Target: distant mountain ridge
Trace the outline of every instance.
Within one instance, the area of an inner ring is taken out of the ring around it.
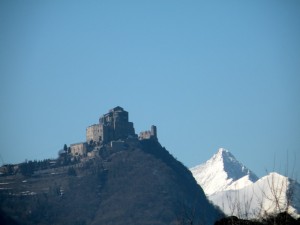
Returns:
[[[300,206],[300,185],[291,179],[274,172],[263,177],[256,182],[241,189],[222,191],[208,197],[212,202],[220,207],[225,213],[229,215],[233,214],[241,218],[255,218],[267,215],[277,214],[286,211],[295,218],[299,218]]]
[[[276,173],[271,173],[259,179],[253,172],[241,163],[227,150],[220,148],[217,153],[204,163],[190,169],[198,184],[202,187],[208,198],[228,215],[234,215],[243,218],[255,218],[263,216],[286,211],[297,219],[299,217],[300,207],[300,184],[289,178]]]
[[[213,157],[204,163],[200,165],[194,167],[190,169],[197,182],[204,190],[207,195],[211,195],[217,192],[232,189],[241,188],[254,182],[258,180],[258,178],[252,171],[242,164],[227,150],[223,148],[220,148],[217,153],[213,155]]]

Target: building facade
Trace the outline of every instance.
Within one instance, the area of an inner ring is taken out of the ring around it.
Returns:
[[[87,153],[87,144],[86,142],[82,142],[82,143],[71,144],[70,147],[70,151],[72,155],[77,156],[85,156]]]
[[[86,133],[86,141],[88,144],[92,142],[90,141],[96,142],[96,143],[100,142],[101,138],[99,137],[101,137],[100,130],[100,126],[99,124],[96,124],[92,125],[88,127],[87,126]]]
[[[129,113],[119,106],[112,109],[107,113],[100,117],[98,124],[94,124],[86,128],[86,142],[79,143],[70,145],[70,153],[75,156],[87,156],[88,152],[96,146],[105,145],[110,143],[109,148],[113,150],[120,150],[125,148],[124,144],[124,140],[127,139],[127,141],[134,140],[136,141],[137,137],[134,127],[133,123],[129,121]],[[150,130],[146,131],[140,133],[138,138],[141,140],[146,139],[153,139],[157,140],[157,130],[156,126],[152,125]],[[91,152],[88,154],[92,156]]]
[[[132,122],[129,122],[128,112],[123,109],[123,108],[118,106],[112,109],[106,114],[103,115],[99,120],[99,124],[96,124],[88,127],[86,131],[86,140],[88,144],[92,140],[95,142],[103,143],[107,143],[114,140],[117,140],[126,138],[130,136],[136,136],[133,124]]]

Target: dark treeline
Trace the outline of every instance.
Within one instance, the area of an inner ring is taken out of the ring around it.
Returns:
[[[34,172],[35,171],[47,169],[51,168],[51,161],[53,161],[54,160],[46,159],[44,160],[38,161],[36,160],[32,161],[30,160],[26,162],[19,164],[18,171],[16,172],[20,172],[20,173],[25,176],[29,176],[33,174]]]

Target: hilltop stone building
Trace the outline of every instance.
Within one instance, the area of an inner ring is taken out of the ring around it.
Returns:
[[[98,143],[107,143],[114,140],[124,139],[130,136],[136,136],[132,121],[130,123],[128,117],[128,112],[123,109],[123,108],[119,106],[112,109],[106,114],[99,118],[99,124],[95,124],[90,126],[86,129],[86,140],[88,144],[92,141]]]
[[[91,143],[91,141],[98,143],[100,142],[100,136],[101,138],[100,129],[100,124],[94,124],[92,125],[88,127],[87,126],[86,133],[86,141],[87,143]]]
[[[124,142],[123,140],[131,137],[137,140],[138,137],[140,140],[147,139],[157,139],[157,130],[156,126],[151,126],[151,131],[145,131],[140,133],[139,137],[135,133],[134,125],[129,120],[128,112],[121,107],[117,106],[99,118],[99,124],[94,124],[86,128],[86,142],[79,143],[70,145],[71,154],[75,156],[83,156],[88,155],[88,149],[90,144],[98,146],[103,145],[110,144],[106,146],[111,149],[124,149]]]
[[[87,143],[85,142],[80,142],[82,143],[71,144],[70,147],[70,151],[72,155],[77,156],[83,156],[87,154]]]

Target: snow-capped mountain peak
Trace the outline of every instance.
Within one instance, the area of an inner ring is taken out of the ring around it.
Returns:
[[[219,148],[217,153],[214,155],[221,155],[226,154],[230,154],[230,153],[227,149],[223,148]]]
[[[230,189],[237,189],[242,188],[254,182],[258,179],[256,175],[246,167],[238,161],[236,159],[229,151],[223,148],[220,148],[217,153],[213,155],[213,157],[204,163],[194,167],[190,169],[193,175],[198,183],[204,190],[207,195],[211,195],[217,192]]]
[[[216,154],[214,154],[212,158],[207,161],[216,161],[224,159],[222,158],[226,158],[230,159],[234,158],[230,152],[227,149],[223,148],[219,148]]]
[[[270,214],[282,212],[286,211],[296,218],[300,217],[300,184],[289,178],[273,172],[259,179],[257,177],[254,173],[237,160],[229,151],[223,148],[220,148],[217,153],[204,163],[190,169],[194,177],[198,183],[203,189],[209,199],[223,210],[225,214],[237,216],[241,218],[255,218]]]

